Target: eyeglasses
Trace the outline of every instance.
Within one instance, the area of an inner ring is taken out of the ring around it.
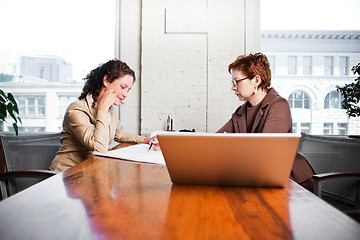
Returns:
[[[232,79],[232,86],[237,87],[239,82],[247,79],[251,79],[248,77],[244,77],[246,78],[236,79],[238,80]]]

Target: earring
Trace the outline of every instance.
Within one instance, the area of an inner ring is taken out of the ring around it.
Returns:
[[[254,90],[254,94],[256,94],[258,90],[255,86]]]

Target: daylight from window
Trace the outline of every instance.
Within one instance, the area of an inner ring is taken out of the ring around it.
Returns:
[[[346,110],[342,108],[341,102],[343,98],[336,90],[336,86],[343,86],[354,81],[356,77],[350,69],[360,62],[360,22],[357,18],[360,14],[360,1],[354,0],[345,0],[341,1],[331,0],[304,0],[300,1],[290,0],[261,0],[260,18],[261,22],[261,51],[268,56],[272,73],[272,86],[285,98],[289,101],[293,120],[293,131],[298,133],[302,132],[311,134],[328,135],[335,135],[360,134],[360,118],[347,117]]]
[[[115,36],[115,0],[102,1],[98,0],[78,0],[74,1],[68,0],[55,1],[41,0],[0,0],[0,88],[6,93],[11,92],[15,97],[18,103],[23,124],[19,126],[19,132],[41,131],[54,132],[60,131],[64,112],[68,104],[80,95],[83,85],[83,79],[91,69],[96,68],[99,64],[114,58]],[[11,130],[11,124],[7,124],[5,130]]]

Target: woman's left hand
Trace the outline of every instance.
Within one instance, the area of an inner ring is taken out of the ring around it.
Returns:
[[[151,149],[154,149],[156,151],[160,150],[160,146],[158,140],[156,136],[155,136],[151,138],[145,138],[144,144],[145,143],[146,143],[150,145],[151,145]]]

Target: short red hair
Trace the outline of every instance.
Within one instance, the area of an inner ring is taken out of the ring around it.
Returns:
[[[271,83],[271,74],[270,65],[266,56],[263,54],[259,52],[260,53],[250,54],[248,56],[244,55],[239,56],[235,61],[228,66],[228,70],[230,74],[231,74],[233,70],[237,70],[243,72],[248,78],[252,78],[258,75],[260,76],[262,81],[260,85],[259,84],[259,88],[264,89],[266,89],[270,87]]]

